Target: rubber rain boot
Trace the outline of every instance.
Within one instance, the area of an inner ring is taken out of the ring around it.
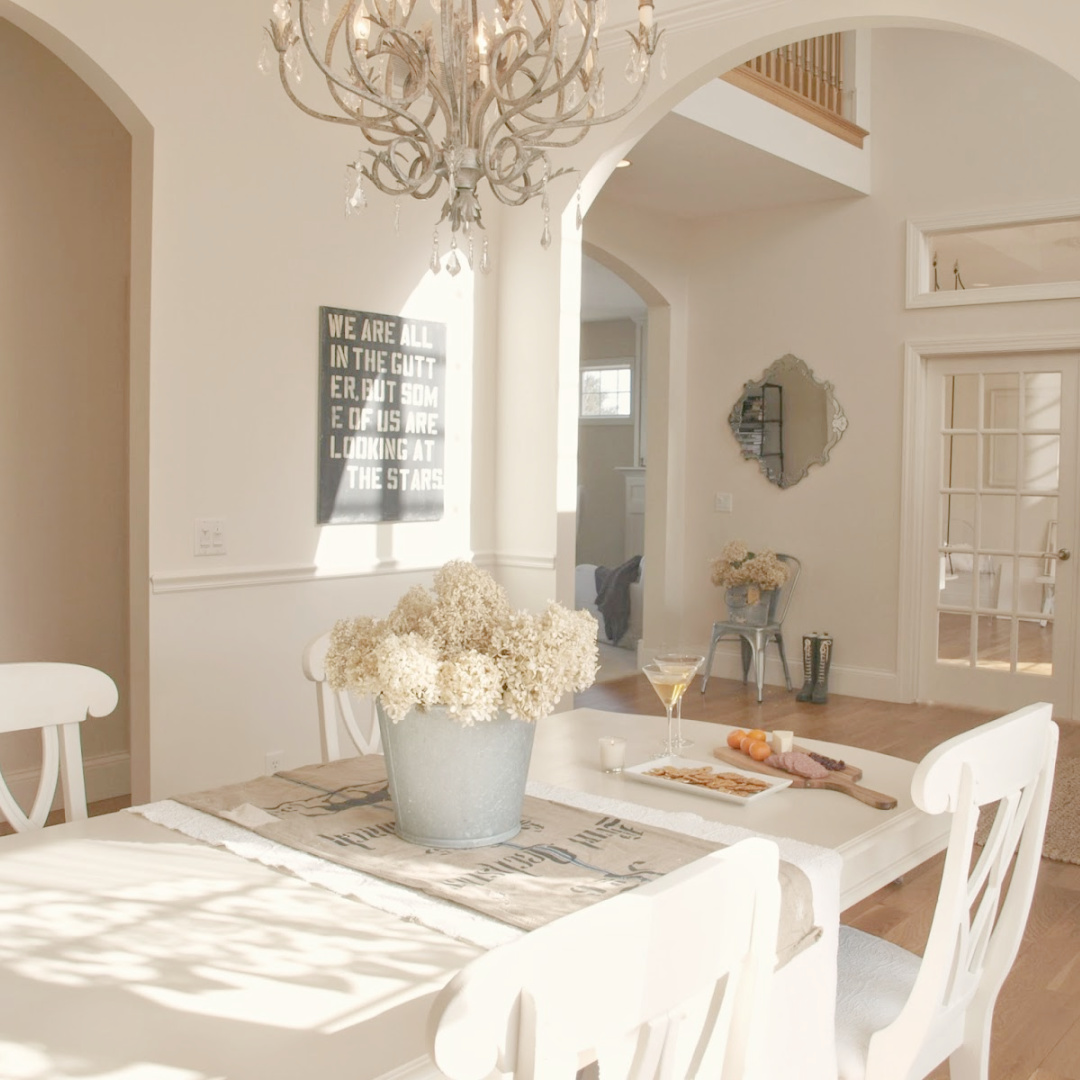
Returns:
[[[817,633],[803,636],[803,652],[804,684],[795,697],[798,702],[807,702],[812,700],[813,687],[816,680],[819,663],[819,638]]]
[[[827,636],[823,636],[818,639],[819,657],[811,699],[814,704],[825,704],[828,699],[828,680],[831,658],[833,639]]]

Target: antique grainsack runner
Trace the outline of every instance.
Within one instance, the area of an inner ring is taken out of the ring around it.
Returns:
[[[526,931],[613,894],[630,889],[705,855],[723,844],[597,811],[531,797],[525,799],[522,832],[512,840],[486,848],[458,850],[424,848],[399,839],[393,832],[394,817],[381,756],[374,755],[317,765],[178,798],[180,803],[238,824],[265,839],[471,909]],[[778,951],[785,960],[816,938],[808,879],[800,869],[782,862],[781,873],[785,899]]]

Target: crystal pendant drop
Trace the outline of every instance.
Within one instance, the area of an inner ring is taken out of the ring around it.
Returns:
[[[394,228],[395,234],[399,234],[400,230],[400,223],[401,203],[400,198],[395,200],[394,209]]]
[[[662,80],[666,80],[668,75],[667,40],[665,36],[661,41],[660,46],[660,59],[659,72]]]
[[[552,241],[552,237],[548,221],[545,221],[540,241],[542,248],[546,250],[550,248]]]
[[[632,45],[627,65],[626,64],[625,74],[627,81],[631,84],[637,83],[640,77],[640,72],[638,58],[638,50],[636,46]]]
[[[323,0],[323,3],[321,11],[321,18],[324,25],[329,24],[330,14],[330,7],[329,0]]]
[[[433,245],[431,257],[429,264],[430,269],[433,274],[438,274],[441,269],[441,263],[439,253],[439,242],[438,229],[436,228],[433,234]]]
[[[456,237],[452,237],[450,254],[446,266],[447,272],[453,277],[457,275],[461,270],[461,265],[456,245]]]
[[[345,208],[347,217],[358,213],[367,206],[367,198],[363,183],[363,176],[360,170],[360,162],[358,161],[349,166],[346,172],[346,203]]]
[[[485,236],[483,241],[480,265],[481,272],[485,274],[489,273],[491,269],[491,262],[489,250],[488,238]]]
[[[581,189],[579,184],[576,194],[576,210],[575,219],[577,229],[581,230],[583,223],[583,217],[581,203]]]
[[[289,0],[275,0],[272,11],[276,21],[283,21],[291,18],[291,6]]]
[[[262,34],[262,43],[257,62],[257,67],[260,72],[265,75],[269,74],[273,69],[273,64],[270,57],[267,34]]]
[[[475,256],[474,245],[474,238],[470,230],[468,233],[467,260],[470,267],[475,266],[474,254]]]

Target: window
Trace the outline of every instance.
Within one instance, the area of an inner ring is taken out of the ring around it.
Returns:
[[[1080,202],[1075,200],[996,212],[975,211],[936,219],[913,220],[908,223],[908,263],[907,304],[908,308],[1080,297]]]
[[[633,388],[632,381],[632,365],[627,361],[607,366],[582,368],[581,376],[580,416],[584,419],[630,419],[632,415]]]

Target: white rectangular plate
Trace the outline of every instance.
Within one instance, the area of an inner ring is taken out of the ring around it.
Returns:
[[[631,778],[670,789],[700,795],[725,802],[741,805],[746,805],[791,785],[791,779],[773,777],[763,774],[744,770],[721,763],[708,762],[674,756],[667,756],[654,759],[639,765],[627,767],[623,773]],[[736,773],[766,783],[766,787],[759,792],[745,796],[736,795],[725,791],[705,787],[683,781],[648,775],[648,771],[662,766],[669,766],[686,769],[710,768],[714,773]]]

